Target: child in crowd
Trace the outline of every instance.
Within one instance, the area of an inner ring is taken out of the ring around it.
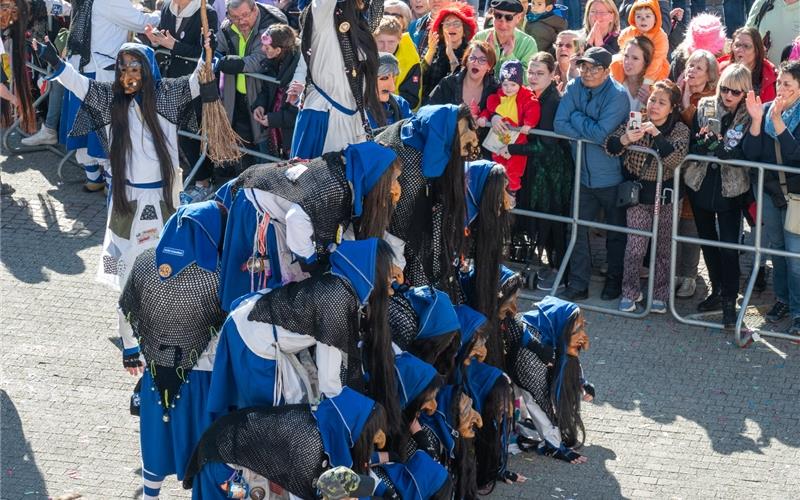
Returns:
[[[529,89],[523,86],[523,74],[524,68],[519,60],[508,60],[501,66],[500,77],[501,86],[495,94],[489,96],[487,100],[487,107],[480,115],[478,125],[482,127],[488,126],[490,122],[494,132],[502,137],[509,133],[509,127],[519,127],[519,135],[514,144],[525,144],[530,130],[538,125],[540,114],[540,106],[538,101]],[[525,155],[509,155],[506,148],[501,154],[492,154],[492,160],[505,166],[509,180],[508,190],[515,192],[520,189],[527,159]]]
[[[395,82],[398,94],[406,100],[413,110],[418,108],[421,102],[422,92],[421,69],[420,58],[415,46],[409,34],[403,31],[402,23],[396,17],[389,15],[384,15],[373,35],[377,44],[379,52],[384,52],[394,55],[399,63],[399,72]]]
[[[555,0],[531,0],[528,5],[528,9],[525,20],[525,26],[524,31],[536,40],[537,46],[540,51],[550,52],[556,39],[557,35],[567,27],[567,8],[559,4],[555,4]]]
[[[618,39],[619,46],[624,47],[626,42],[637,36],[647,37],[655,45],[652,59],[646,70],[643,85],[647,87],[649,94],[649,87],[656,81],[666,78],[669,74],[669,64],[668,57],[669,43],[668,36],[661,27],[661,13],[657,0],[638,0],[632,7],[628,18],[630,25],[621,32]]]

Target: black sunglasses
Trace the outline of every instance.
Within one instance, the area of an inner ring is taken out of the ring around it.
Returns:
[[[726,86],[720,86],[720,93],[729,93],[735,97],[739,97],[740,96],[744,93],[742,90],[738,90],[732,89]]]
[[[515,16],[514,14],[506,14],[495,12],[494,15],[495,20],[499,20],[504,19],[508,22],[512,22]]]

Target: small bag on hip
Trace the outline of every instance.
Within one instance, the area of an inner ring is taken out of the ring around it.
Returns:
[[[617,186],[617,195],[616,206],[619,208],[628,208],[639,204],[640,194],[642,184],[637,181],[625,181]]]
[[[785,172],[778,172],[780,186],[786,199],[787,204],[784,225],[784,230],[795,235],[800,235],[800,194],[788,193],[787,181]],[[775,147],[776,157],[778,164],[782,164],[782,157],[779,144],[775,141]]]

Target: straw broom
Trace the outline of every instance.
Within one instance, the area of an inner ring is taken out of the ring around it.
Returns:
[[[219,99],[213,102],[202,102],[202,122],[200,134],[203,138],[203,146],[207,146],[208,157],[216,164],[237,161],[244,155],[238,148],[244,142],[232,128],[223,105]],[[212,52],[209,45],[205,49],[205,63],[199,75],[200,83],[207,83],[214,79],[212,67]],[[202,30],[204,39],[209,35],[209,29],[206,8],[207,0],[202,0],[200,9]]]

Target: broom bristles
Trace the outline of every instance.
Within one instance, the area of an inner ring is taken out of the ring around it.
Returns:
[[[219,164],[238,161],[243,156],[243,152],[238,148],[245,143],[233,129],[220,99],[213,102],[203,102],[202,107],[202,122],[200,134],[203,138],[202,146],[206,146],[207,156],[215,163]],[[202,69],[199,76],[201,82],[206,83],[214,79],[210,65],[206,64]]]

